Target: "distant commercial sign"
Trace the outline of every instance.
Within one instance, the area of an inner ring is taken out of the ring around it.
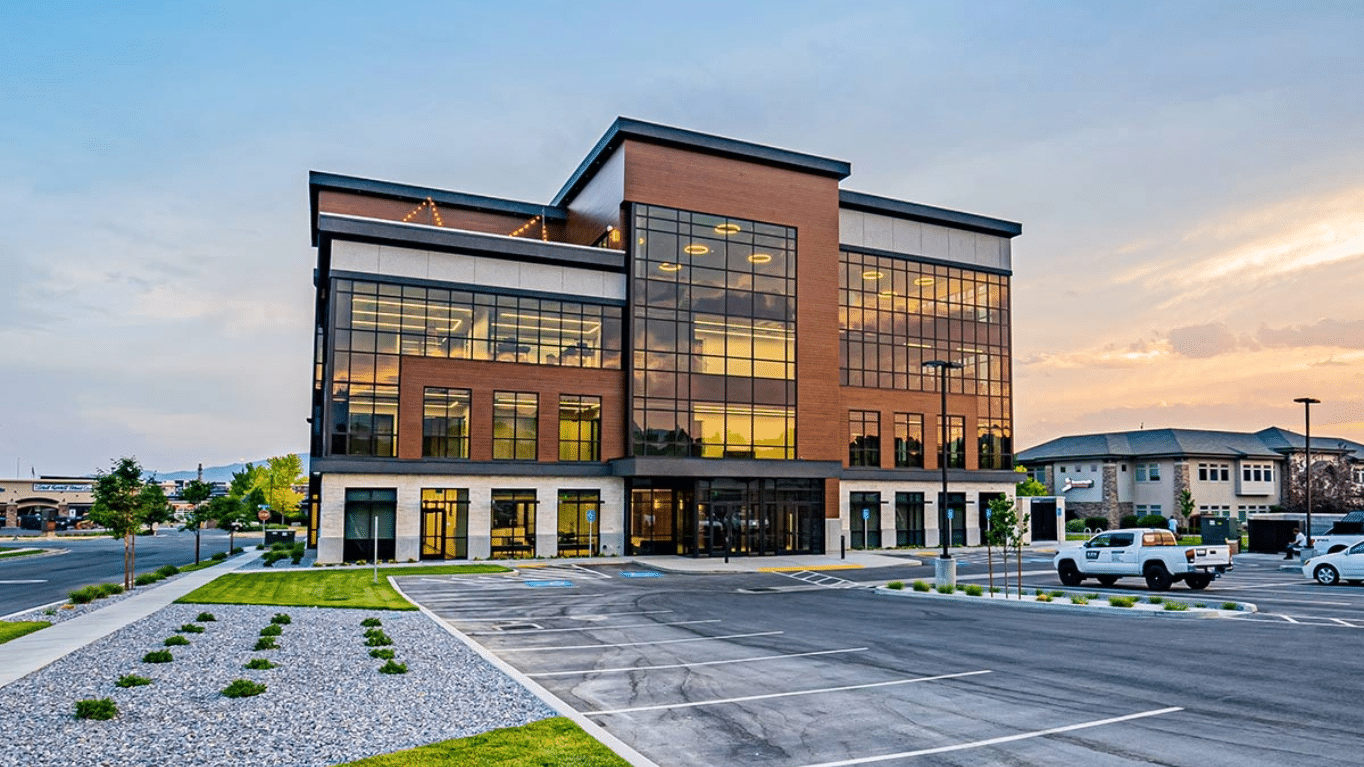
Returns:
[[[93,491],[93,484],[65,483],[34,483],[32,486],[33,492],[64,493],[89,493]]]

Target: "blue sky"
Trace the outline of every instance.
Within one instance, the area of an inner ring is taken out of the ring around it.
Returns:
[[[1301,425],[1300,395],[1320,397],[1313,430],[1364,441],[1364,87],[1364,5],[1344,2],[1047,2],[301,3],[6,3],[0,16],[0,473],[86,474],[127,453],[164,472],[306,449],[313,254],[308,241],[306,175],[313,169],[545,202],[618,114],[849,160],[855,171],[844,187],[1021,221],[1026,231],[1015,243],[1014,353],[1016,440],[1022,448],[1065,433],[1172,426],[1239,429]]]

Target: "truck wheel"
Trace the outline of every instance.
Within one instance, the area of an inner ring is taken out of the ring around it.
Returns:
[[[1174,579],[1162,564],[1154,564],[1147,567],[1144,574],[1148,588],[1153,591],[1165,591],[1169,590]]]
[[[1118,576],[1112,575],[1101,575],[1096,577],[1100,584],[1104,586],[1112,586],[1119,580]]]
[[[1185,579],[1186,583],[1191,590],[1200,590],[1204,589],[1210,584],[1212,579],[1209,575],[1203,574],[1188,574]]]
[[[1067,560],[1061,563],[1058,567],[1058,575],[1060,580],[1063,585],[1072,587],[1080,585],[1083,581],[1084,577],[1073,562]]]
[[[1322,565],[1314,570],[1314,577],[1320,584],[1329,586],[1338,584],[1340,579],[1339,573],[1332,565]]]

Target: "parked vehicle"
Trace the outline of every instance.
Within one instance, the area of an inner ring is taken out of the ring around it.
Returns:
[[[1335,532],[1311,537],[1314,550],[1327,554],[1334,554],[1350,548],[1356,544],[1364,541],[1364,534],[1356,533],[1349,533],[1341,534]]]
[[[1364,541],[1359,541],[1349,548],[1330,553],[1312,557],[1302,563],[1302,571],[1305,577],[1312,578],[1322,585],[1337,585],[1343,580],[1351,584],[1358,584],[1364,581]]]
[[[1078,586],[1087,578],[1093,577],[1107,587],[1122,577],[1143,577],[1152,591],[1166,591],[1173,583],[1183,581],[1192,590],[1203,590],[1215,579],[1233,568],[1230,548],[1227,544],[1183,546],[1168,529],[1136,528],[1100,533],[1081,546],[1062,549],[1053,558],[1061,582],[1067,586]]]

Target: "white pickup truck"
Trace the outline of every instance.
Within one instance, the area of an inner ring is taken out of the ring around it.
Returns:
[[[1224,544],[1182,546],[1170,531],[1163,529],[1125,529],[1097,534],[1080,547],[1064,548],[1055,555],[1054,564],[1061,582],[1067,586],[1076,586],[1092,576],[1105,586],[1113,585],[1120,577],[1143,577],[1151,591],[1167,591],[1175,581],[1184,581],[1190,589],[1201,590],[1226,571],[1233,569],[1230,547]]]

